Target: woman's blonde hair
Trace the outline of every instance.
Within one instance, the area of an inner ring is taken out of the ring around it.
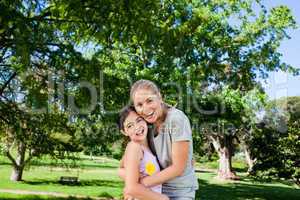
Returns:
[[[156,95],[162,100],[162,113],[161,118],[162,122],[164,121],[167,115],[168,110],[171,106],[165,103],[162,99],[161,94],[159,89],[155,83],[149,80],[142,79],[137,81],[132,85],[130,93],[130,97],[133,104],[134,103],[133,99],[135,94],[137,90],[142,89],[146,89],[151,91]]]
[[[151,90],[153,93],[161,98],[161,94],[159,89],[155,83],[149,80],[142,79],[137,81],[132,85],[130,92],[130,97],[132,102],[133,102],[133,98],[135,94],[135,92],[139,89],[144,89]]]

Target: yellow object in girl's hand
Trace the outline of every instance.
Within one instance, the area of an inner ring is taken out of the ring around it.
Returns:
[[[151,162],[147,162],[146,167],[145,165],[145,170],[146,172],[149,176],[153,175],[156,170],[155,165]]]

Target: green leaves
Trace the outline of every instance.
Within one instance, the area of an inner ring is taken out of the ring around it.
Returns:
[[[254,167],[255,171],[258,176],[268,176],[269,178],[276,177],[290,179],[292,179],[299,184],[299,169],[300,165],[299,161],[300,151],[300,134],[299,107],[300,97],[289,97],[270,102],[266,110],[266,115],[264,119],[265,127],[258,132],[251,142],[252,149],[254,154],[257,159],[257,162]],[[264,148],[264,152],[260,150]]]
[[[254,116],[254,110],[259,110],[265,97],[260,91],[253,89],[258,86],[256,76],[260,75],[265,78],[268,71],[282,70],[296,72],[294,68],[281,61],[281,55],[278,51],[281,41],[289,36],[285,32],[291,28],[295,28],[295,21],[289,9],[283,5],[268,12],[258,0],[190,1],[176,0],[169,1],[149,0],[117,1],[107,0],[101,1],[89,0],[83,1],[79,0],[69,1],[65,0],[11,1],[3,0],[0,4],[1,11],[0,16],[0,68],[1,72],[0,83],[1,92],[0,101],[0,112],[1,120],[11,127],[23,120],[33,124],[29,116],[26,120],[21,117],[24,113],[36,119],[45,120],[49,118],[31,113],[35,109],[44,108],[50,116],[54,112],[61,112],[65,114],[62,121],[55,117],[61,127],[73,128],[64,118],[68,119],[75,125],[81,120],[92,121],[103,128],[116,119],[116,114],[122,106],[128,103],[130,86],[135,80],[143,78],[155,81],[161,88],[166,101],[181,108],[198,123],[219,121],[226,124],[233,123],[238,127],[245,122],[253,123],[250,119]],[[110,136],[98,137],[99,143],[112,142]],[[214,111],[215,107],[217,112],[208,116],[202,115],[200,110]],[[40,134],[45,127],[39,122],[36,131]],[[55,138],[62,138],[65,130],[61,128]],[[50,122],[48,129],[55,129],[56,125]],[[101,116],[101,120],[90,120],[95,116]],[[75,126],[79,138],[83,131],[78,131]],[[91,124],[87,123],[81,129],[87,128]],[[90,141],[89,146],[98,145]],[[258,6],[259,12],[252,9]],[[95,101],[90,110],[91,101]],[[103,134],[111,133],[107,130]],[[28,108],[23,110],[24,105]],[[12,110],[17,112],[7,112]]]
[[[285,29],[291,27],[291,28],[295,28],[296,26],[296,22],[292,14],[291,15],[291,10],[286,6],[280,6],[272,9],[269,17],[268,21],[272,27],[273,26],[276,29]]]

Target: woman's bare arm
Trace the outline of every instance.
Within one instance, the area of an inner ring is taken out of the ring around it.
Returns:
[[[172,165],[171,165],[158,173],[151,176],[144,177],[141,181],[141,183],[147,187],[150,187],[161,184],[176,177],[181,175],[184,171],[186,167],[187,161],[188,163],[189,147],[189,141],[178,141],[180,142],[176,142],[172,143]]]

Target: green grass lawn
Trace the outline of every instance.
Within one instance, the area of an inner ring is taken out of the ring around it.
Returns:
[[[122,189],[124,185],[117,175],[118,160],[103,158],[98,158],[94,160],[90,160],[84,157],[78,164],[80,168],[67,170],[61,167],[59,163],[54,163],[47,159],[37,162],[24,172],[23,178],[25,181],[18,183],[12,183],[9,179],[11,168],[6,158],[0,157],[0,189],[7,189],[33,191],[37,191],[56,192],[71,195],[78,195],[94,197],[120,198],[122,194]],[[300,200],[300,189],[295,185],[280,181],[269,183],[259,182],[249,178],[243,172],[244,165],[236,161],[234,165],[237,170],[241,180],[237,181],[220,181],[215,178],[216,174],[211,170],[205,170],[208,168],[216,168],[215,162],[206,163],[197,163],[197,167],[203,169],[197,174],[200,187],[197,193],[197,199],[206,200],[218,200],[222,199],[245,200],[275,200],[279,199],[290,200]],[[18,195],[14,194],[0,193],[0,200],[25,199],[33,200],[36,199],[51,199],[55,200],[70,199],[79,199],[74,197],[65,198],[40,195]],[[61,185],[58,181],[60,176],[79,176],[80,182],[78,185]]]
[[[259,182],[247,177],[245,173],[238,173],[242,180],[236,181],[220,181],[215,178],[215,173],[207,172],[203,172],[198,175],[199,179],[198,180],[200,188],[197,192],[198,199],[205,200],[218,200],[222,199],[227,200],[231,199],[236,200],[279,200],[283,199],[288,200],[300,200],[300,189],[295,185],[284,182],[283,183],[277,182],[266,183],[264,182]]]
[[[10,182],[9,178],[11,171],[10,165],[2,157],[2,161],[0,165],[0,189],[7,189],[24,190],[39,191],[56,192],[74,195],[79,195],[103,197],[120,197],[122,193],[123,183],[118,177],[117,174],[118,161],[112,159],[98,158],[93,161],[84,159],[79,162],[81,168],[68,169],[61,167],[57,167],[48,160],[44,160],[31,166],[28,170],[24,171],[23,177],[24,181],[19,183]],[[78,176],[80,181],[78,185],[63,185],[59,183],[60,176]],[[2,199],[1,193],[0,195],[0,199]],[[61,165],[58,162],[57,165]]]

